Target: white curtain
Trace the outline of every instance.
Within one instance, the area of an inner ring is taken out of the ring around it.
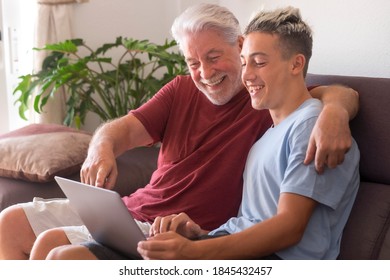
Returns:
[[[73,38],[72,29],[72,17],[73,5],[76,3],[88,2],[90,0],[37,0],[37,18],[35,30],[35,36],[34,47],[41,48],[48,44],[52,44]],[[48,102],[43,109],[44,113],[38,114],[32,111],[30,118],[30,122],[35,123],[53,123],[62,124],[65,116],[65,110],[66,94],[63,89],[52,98]],[[47,54],[45,51],[34,51],[34,73],[38,72],[41,68],[42,63]]]

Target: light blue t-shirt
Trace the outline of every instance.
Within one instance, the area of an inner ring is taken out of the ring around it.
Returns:
[[[314,162],[307,166],[303,164],[310,135],[322,107],[322,103],[316,99],[309,99],[279,124],[269,129],[253,146],[248,156],[244,174],[244,185],[242,201],[238,216],[229,220],[219,228],[209,233],[212,235],[219,231],[226,231],[230,233],[236,233],[260,222],[270,218],[276,214],[280,193],[286,192],[299,194],[316,200],[318,204],[313,213],[301,241],[297,245],[275,253],[283,259],[336,259],[339,253],[340,242],[343,229],[346,223],[356,196],[359,184],[359,162],[360,154],[356,142],[354,141],[342,164],[333,169],[326,168],[325,172],[321,175],[316,172]]]

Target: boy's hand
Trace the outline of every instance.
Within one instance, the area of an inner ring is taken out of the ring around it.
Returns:
[[[207,231],[202,230],[199,225],[195,223],[192,219],[190,219],[188,215],[184,213],[175,214],[164,217],[157,217],[152,225],[150,229],[149,235],[154,236],[160,233],[164,233],[170,231],[176,232],[181,235],[190,239],[195,238],[203,234],[207,234]]]

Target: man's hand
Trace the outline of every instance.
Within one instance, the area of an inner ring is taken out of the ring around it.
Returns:
[[[83,165],[80,173],[81,181],[88,184],[109,189],[114,187],[118,174],[116,162],[116,157],[120,155],[126,151],[135,147],[151,145],[153,140],[141,122],[132,114],[128,114],[126,115],[105,123],[97,129],[90,143],[87,157]]]
[[[345,109],[339,106],[330,104],[326,106],[325,105],[318,119],[310,137],[309,144],[304,163],[308,164],[314,160],[315,166],[318,173],[323,173],[325,167],[334,168],[343,162],[345,154],[348,151],[352,144],[352,138],[349,126],[349,116]]]
[[[349,126],[349,122],[357,114],[359,106],[359,94],[351,88],[339,85],[332,85],[330,86],[319,86],[309,90],[312,96],[321,100],[324,106],[310,137],[309,144],[304,163],[308,164],[314,160],[316,169],[319,173],[323,173],[325,166],[332,168],[343,162],[345,154],[352,145],[352,139]]]
[[[95,186],[110,189],[114,187],[118,174],[115,155],[108,149],[99,151],[91,146],[87,157],[82,166],[80,173],[81,182]]]

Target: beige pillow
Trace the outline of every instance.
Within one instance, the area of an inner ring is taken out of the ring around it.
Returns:
[[[70,128],[58,127],[47,129],[47,125],[39,126],[39,132],[34,132],[30,136],[24,132],[31,130],[31,127],[22,129],[15,135],[10,133],[5,137],[0,137],[0,176],[37,182],[45,182],[52,181],[55,176],[67,176],[79,171],[82,164],[86,156],[89,143],[91,139],[91,135]]]

